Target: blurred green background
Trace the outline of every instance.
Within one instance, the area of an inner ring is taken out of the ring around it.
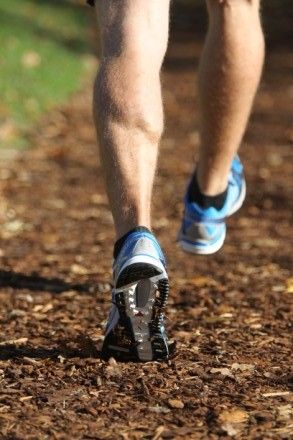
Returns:
[[[89,11],[84,2],[65,0],[0,0],[0,73],[1,77],[0,86],[0,140],[1,146],[21,147],[26,145],[24,133],[37,121],[40,115],[57,104],[63,102],[74,92],[81,87],[85,79],[89,64]]]
[[[1,96],[0,109],[0,146],[22,147],[27,145],[25,133],[34,125],[42,114],[60,103],[64,102],[75,92],[82,87],[93,71],[93,47],[97,45],[98,38],[93,38],[94,20],[94,11],[85,5],[86,0],[0,0],[0,92]],[[292,44],[293,0],[263,0],[263,18],[268,50],[277,46],[278,50]],[[180,36],[180,32],[192,28],[196,34],[203,38],[207,23],[204,0],[173,0],[171,17],[173,30],[171,40]]]

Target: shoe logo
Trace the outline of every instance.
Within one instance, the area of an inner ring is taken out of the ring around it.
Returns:
[[[210,241],[214,239],[216,235],[218,235],[219,231],[218,227],[215,225],[210,226],[198,223],[191,223],[186,229],[186,225],[185,228],[185,234],[192,240],[199,240]]]
[[[158,254],[154,246],[149,239],[144,238],[140,238],[135,245],[133,250],[132,253],[133,254],[146,254],[155,258],[159,257],[158,256]]]

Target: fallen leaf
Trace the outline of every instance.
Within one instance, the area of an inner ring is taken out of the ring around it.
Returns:
[[[234,370],[238,371],[238,370],[243,372],[244,371],[250,371],[254,370],[255,366],[252,364],[244,364],[234,363],[231,365],[231,369]]]
[[[183,409],[184,408],[184,404],[181,400],[177,399],[170,399],[169,398],[168,403],[171,408]]]
[[[275,392],[265,393],[261,395],[264,397],[276,397],[290,395],[290,392],[288,391],[280,391],[279,392]]]
[[[188,282],[197,287],[212,286],[216,286],[217,284],[213,279],[203,276],[197,276],[199,277],[195,277],[190,280]]]
[[[108,366],[107,366],[105,371],[107,377],[121,376],[122,372],[119,365],[114,358],[110,358],[108,362]]]
[[[71,273],[78,275],[88,275],[90,271],[83,266],[78,264],[72,264],[70,269]]]
[[[91,270],[79,264],[75,264],[77,263],[73,264],[72,264],[70,269],[71,273],[75,274],[76,275],[94,275],[98,273],[99,271],[98,267],[97,269],[95,268]]]
[[[51,303],[49,303],[45,305],[42,310],[42,313],[47,313],[49,311],[53,309],[53,304]]]
[[[280,418],[284,420],[290,419],[293,414],[293,408],[289,403],[288,405],[284,405],[277,407],[278,413]]]
[[[227,318],[226,314],[225,313],[223,317],[223,315],[217,316],[213,316],[205,317],[205,322],[212,324],[220,323],[226,320],[231,318]]]
[[[269,238],[258,238],[254,240],[254,245],[259,247],[266,248],[275,248],[279,247],[279,241],[275,239]]]
[[[155,434],[152,438],[152,440],[158,440],[161,436],[164,431],[165,431],[165,427],[164,426],[160,426],[156,429]]]
[[[190,308],[188,311],[189,314],[194,318],[198,318],[203,312],[207,310],[207,308],[205,307],[193,307],[195,308]]]
[[[1,235],[3,239],[9,239],[14,237],[18,235],[25,230],[25,225],[21,220],[15,219],[14,220],[4,223],[1,228]]]
[[[116,366],[118,365],[116,360],[114,359],[116,358],[111,357],[108,362],[109,364],[109,365],[117,367]]]
[[[219,318],[224,319],[228,319],[233,317],[233,314],[231,313],[224,313],[220,315],[219,314]]]
[[[292,277],[288,279],[286,283],[286,293],[293,293],[293,277]]]
[[[47,303],[49,304],[43,305],[39,304],[34,306],[33,310],[35,313],[42,312],[40,313],[44,314],[53,309],[53,304],[51,303]]]
[[[34,397],[32,396],[23,396],[25,397],[21,397],[18,399],[22,402],[29,400],[30,400]]]
[[[58,357],[59,361],[62,365],[66,359],[66,357],[65,359],[62,355],[58,355]]]
[[[220,373],[221,375],[230,377],[234,378],[233,374],[231,372],[228,368],[212,368],[210,371],[210,373],[215,374]]]
[[[20,338],[18,339],[14,339],[0,342],[0,346],[11,345],[19,345],[26,344],[28,340],[28,338]]]
[[[26,311],[18,309],[14,309],[10,312],[9,316],[12,318],[17,317],[22,317],[27,315]]]
[[[237,424],[246,422],[249,418],[249,414],[245,411],[241,409],[237,408],[233,408],[235,409],[225,410],[219,414],[219,418],[220,422],[226,424]]]
[[[235,430],[235,425],[229,424],[231,423],[228,423],[221,425],[221,427],[228,435],[229,436],[236,436],[239,432],[236,428]]]
[[[23,358],[23,362],[24,361],[29,364],[35,365],[39,365],[41,362],[33,358],[31,358],[24,356]]]
[[[148,407],[148,409],[151,413],[152,412],[159,414],[166,414],[170,412],[171,410],[168,408],[159,406],[155,406],[151,407],[152,406]]]
[[[262,328],[262,324],[253,324],[249,326],[251,327],[249,328],[256,330],[258,330]]]

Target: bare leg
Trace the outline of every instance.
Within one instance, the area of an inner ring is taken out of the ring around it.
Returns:
[[[259,9],[259,0],[207,0],[209,15],[209,29],[201,61],[199,86],[200,90],[201,142],[199,160],[197,170],[197,177],[200,188],[204,194],[212,196],[222,192],[226,189],[228,176],[232,160],[240,145],[246,126],[261,74],[264,56],[264,41],[261,27]]]
[[[118,238],[133,228],[139,225],[150,227],[152,189],[157,160],[158,146],[163,129],[163,113],[161,93],[160,72],[168,41],[169,0],[100,0],[96,6],[102,34],[102,61],[95,85],[94,102],[94,113],[100,144],[101,156],[109,199]]]

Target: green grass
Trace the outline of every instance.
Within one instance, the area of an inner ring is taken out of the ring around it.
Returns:
[[[1,77],[0,86],[0,145],[21,145],[25,143],[22,134],[30,127],[37,122],[40,115],[54,106],[65,101],[70,95],[80,87],[87,71],[89,47],[88,28],[88,15],[86,9],[69,0],[0,0],[0,73]]]

